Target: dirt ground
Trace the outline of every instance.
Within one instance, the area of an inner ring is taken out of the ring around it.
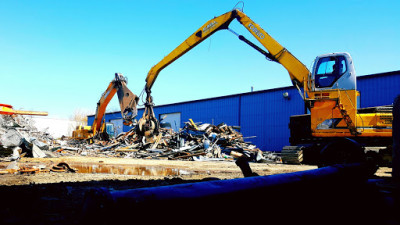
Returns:
[[[22,185],[43,184],[67,182],[81,182],[111,180],[119,180],[123,181],[135,179],[144,180],[155,180],[177,178],[184,180],[199,180],[211,178],[228,179],[241,178],[243,175],[240,169],[234,162],[229,160],[223,161],[188,161],[166,160],[155,160],[124,158],[74,157],[61,157],[57,158],[23,158],[18,163],[19,167],[26,167],[39,166],[43,168],[42,172],[34,174],[6,174],[0,175],[0,185]],[[316,166],[306,165],[292,165],[270,162],[263,163],[250,163],[251,170],[256,173],[262,176],[276,174],[316,169]],[[49,171],[52,167],[60,162],[64,162],[78,170],[76,173],[54,172]],[[383,167],[378,169],[375,175],[379,177],[387,177],[391,175],[391,168]],[[11,162],[0,162],[0,168],[4,168]]]
[[[0,206],[0,224],[81,224],[80,219],[82,215],[82,206],[87,192],[94,189],[103,188],[114,190],[121,190],[199,182],[210,180],[221,180],[239,178],[243,177],[240,168],[232,161],[191,161],[157,160],[114,158],[80,157],[62,157],[58,158],[23,158],[18,163],[19,167],[27,167],[38,166],[42,168],[42,172],[34,174],[0,174],[0,198],[2,202]],[[302,165],[289,165],[272,163],[250,163],[251,170],[259,175],[268,175],[316,169],[316,166]],[[56,172],[49,171],[52,167],[63,161],[74,168],[79,169],[76,173]],[[380,168],[375,175],[379,177],[390,177],[391,168]],[[0,162],[0,168],[4,169],[10,162]]]
[[[155,160],[124,158],[109,158],[87,157],[62,157],[58,158],[23,158],[18,163],[19,167],[26,166],[40,166],[45,168],[42,173],[32,174],[7,174],[1,175],[0,185],[20,185],[39,184],[69,182],[76,182],[110,180],[128,180],[132,179],[149,180],[155,180],[167,178],[179,178],[185,180],[199,180],[207,178],[230,179],[243,177],[240,168],[232,161],[187,161],[165,160]],[[267,175],[307,170],[316,168],[315,166],[299,165],[288,165],[272,163],[250,163],[252,170],[260,175]],[[64,173],[50,172],[47,170],[61,162],[65,162],[73,168],[79,169],[76,173]],[[1,162],[0,166],[6,167],[10,162]],[[93,167],[97,168],[101,167],[106,169],[99,170],[87,169]]]

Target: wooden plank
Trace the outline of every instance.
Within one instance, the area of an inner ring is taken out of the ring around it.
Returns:
[[[151,149],[155,149],[158,145],[162,137],[162,133],[160,133],[157,137],[155,142],[154,143],[151,147]]]
[[[140,150],[136,149],[119,149],[115,150],[115,152],[137,152]]]
[[[190,155],[178,156],[171,159],[186,158],[193,156],[205,155],[207,153],[203,152],[202,153],[188,154]]]

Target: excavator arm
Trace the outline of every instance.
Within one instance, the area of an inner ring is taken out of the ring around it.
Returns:
[[[139,98],[129,90],[126,84],[126,80],[121,74],[115,73],[115,79],[112,80],[98,102],[97,105],[95,117],[92,127],[93,135],[94,136],[102,130],[104,129],[104,123],[103,119],[107,106],[116,93],[117,93],[121,110],[122,117],[125,125],[130,125],[137,114],[137,103]]]
[[[230,30],[229,26],[232,21],[236,19],[241,24],[260,42],[267,51],[262,49],[251,42],[244,37],[233,32],[241,40],[257,50],[264,55],[270,60],[280,63],[288,72],[293,85],[297,87],[300,93],[300,88],[304,86],[306,93],[310,90],[309,85],[306,85],[310,72],[304,64],[303,64],[286,49],[281,45],[245,14],[239,10],[234,10],[214,18],[208,21],[165,57],[158,63],[151,68],[146,78],[145,90],[147,95],[145,106],[145,111],[141,120],[139,120],[139,131],[146,136],[152,133],[152,129],[157,129],[158,122],[154,115],[152,107],[153,106],[151,94],[151,89],[159,73],[166,67],[219,30]]]
[[[288,72],[293,84],[298,87],[305,87],[304,85],[310,73],[306,66],[303,64],[286,49],[281,45],[245,14],[239,10],[236,9],[208,21],[170,53],[162,59],[159,63],[152,67],[147,76],[145,90],[149,93],[157,77],[161,71],[163,69],[206,39],[219,30],[228,29],[231,22],[236,19],[241,24],[263,45],[268,52],[266,52],[246,39],[242,35],[237,35],[239,39],[245,42],[255,48],[271,60],[275,61],[281,64]]]

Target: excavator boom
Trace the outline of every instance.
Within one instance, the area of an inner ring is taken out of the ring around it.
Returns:
[[[150,91],[160,71],[180,57],[216,32],[223,29],[228,29],[231,22],[236,19],[241,24],[265,47],[268,52],[269,58],[281,64],[287,69],[293,84],[299,87],[303,87],[310,73],[306,66],[303,64],[286,49],[275,40],[257,24],[253,21],[245,14],[236,9],[208,21],[170,53],[166,56],[157,64],[151,68],[146,78],[146,84],[145,88],[148,93]],[[243,40],[243,36],[239,35],[239,39]]]
[[[126,84],[126,80],[121,74],[115,73],[115,79],[112,80],[103,94],[97,104],[95,116],[93,123],[91,127],[91,134],[80,126],[73,133],[73,137],[77,139],[85,139],[96,136],[96,135],[105,130],[105,124],[103,119],[106,111],[107,106],[116,93],[117,93],[121,110],[122,117],[125,125],[132,125],[133,121],[137,114],[137,105],[139,98],[133,93],[129,89]]]
[[[101,97],[97,105],[95,117],[92,127],[94,134],[100,131],[106,109],[107,106],[116,93],[117,93],[121,110],[121,113],[124,120],[124,124],[128,125],[132,123],[132,120],[136,117],[137,113],[137,107],[138,97],[130,91],[126,85],[126,79],[120,74],[116,73],[115,78],[111,81],[106,90]]]
[[[265,51],[242,36],[235,33],[240,39],[254,48],[271,60],[279,63],[287,69],[293,84],[300,90],[300,87],[305,87],[305,91],[309,92],[310,88],[306,84],[310,73],[306,66],[293,56],[287,49],[282,46],[275,40],[257,24],[253,21],[245,14],[236,9],[214,18],[208,21],[165,57],[158,63],[151,68],[146,78],[145,90],[147,95],[145,106],[145,111],[141,120],[139,120],[139,130],[143,136],[147,136],[158,132],[157,126],[158,122],[154,115],[151,93],[151,89],[157,77],[163,68],[169,65],[216,32],[224,29],[230,30],[229,26],[232,21],[236,19],[241,24],[260,42],[267,51]]]

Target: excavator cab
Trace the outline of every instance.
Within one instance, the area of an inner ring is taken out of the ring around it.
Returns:
[[[352,62],[351,57],[348,53],[333,53],[319,56],[316,58],[313,69],[312,78],[314,81],[314,87],[315,91],[319,91],[332,89],[351,90],[356,90],[356,75],[354,67]]]

